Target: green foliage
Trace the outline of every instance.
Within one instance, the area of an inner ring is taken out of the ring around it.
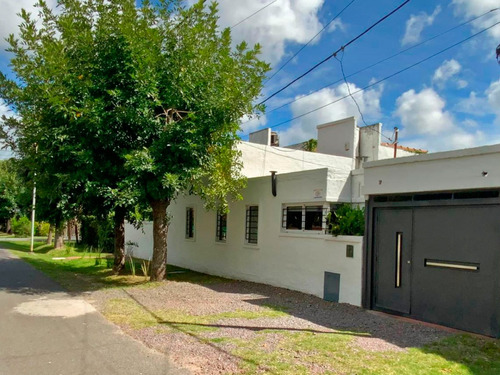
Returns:
[[[30,219],[25,216],[24,216],[17,218],[13,218],[11,224],[13,233],[18,236],[27,236],[31,234],[31,223]]]
[[[36,222],[35,220],[35,235],[38,236],[47,236],[49,232],[50,228],[50,223],[44,222]]]
[[[102,250],[100,251],[111,253],[114,249],[114,233],[113,220],[111,216],[103,218],[98,218],[94,216],[85,216],[81,218],[81,228],[80,233],[82,240],[82,244],[94,248]]]
[[[317,150],[317,140],[312,138],[305,142],[304,143],[303,148],[305,151],[316,152]]]
[[[260,46],[249,48],[245,42],[233,48],[229,28],[219,30],[217,3],[208,4],[202,0],[185,9],[179,0],[143,1],[139,7],[134,0],[59,0],[57,12],[53,11],[42,0],[38,5],[38,19],[23,11],[18,40],[12,34],[9,39],[13,80],[0,73],[0,95],[15,112],[17,116],[3,117],[2,124],[9,144],[17,150],[32,179],[36,178],[44,213],[43,218],[57,224],[69,218],[85,215],[105,217],[111,212],[129,213],[148,204],[163,207],[181,193],[188,191],[198,194],[209,207],[224,205],[227,199],[240,199],[239,191],[245,185],[236,145],[240,117],[264,110],[262,106],[254,108],[252,103],[260,93],[264,76],[269,66],[258,58]],[[166,252],[165,244],[154,248]]]
[[[14,215],[19,214],[26,208],[29,198],[30,197],[26,197],[26,189],[21,176],[21,172],[19,168],[19,164],[13,159],[8,160],[0,160],[0,221],[5,221],[14,217]]]
[[[353,207],[349,204],[343,204],[329,214],[327,220],[329,224],[329,231],[334,235],[347,235],[364,236],[365,220],[364,209]]]

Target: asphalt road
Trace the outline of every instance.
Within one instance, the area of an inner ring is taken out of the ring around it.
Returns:
[[[123,375],[133,374],[156,375],[162,374],[175,375],[186,375],[190,372],[178,369],[163,355],[151,350],[121,332],[118,328],[107,321],[79,296],[72,296],[65,292],[61,287],[32,266],[13,256],[5,250],[0,249],[0,375],[55,375],[59,374],[70,375],[76,374]]]

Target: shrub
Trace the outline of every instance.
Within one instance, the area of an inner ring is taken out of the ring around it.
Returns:
[[[48,236],[49,231],[50,227],[50,224],[42,221],[43,222],[35,222],[35,235],[38,236]]]
[[[27,236],[31,234],[31,221],[25,216],[23,216],[19,218],[14,218],[11,223],[13,233],[16,235],[21,236]]]
[[[329,214],[329,230],[332,235],[353,235],[360,236],[364,235],[365,221],[364,209],[356,208],[348,204],[343,204],[334,211]]]

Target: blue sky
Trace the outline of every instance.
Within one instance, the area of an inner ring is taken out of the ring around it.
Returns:
[[[500,143],[500,67],[495,60],[495,48],[500,42],[500,24],[486,32],[384,82],[354,95],[367,124],[382,122],[386,141],[391,138],[394,126],[400,127],[400,144],[437,151]],[[425,1],[412,0],[399,11],[354,43],[346,48],[342,58],[346,76],[413,46],[499,6],[500,0],[459,0]],[[250,131],[269,126],[279,132],[282,145],[293,144],[316,136],[316,125],[350,116],[357,116],[360,127],[364,124],[354,103],[349,97],[296,120],[289,120],[347,95],[347,85],[342,81],[334,83],[342,78],[339,60],[331,59],[310,74],[267,102],[268,113],[259,119],[250,121],[243,120],[241,136],[245,139]],[[245,40],[251,43],[260,43],[263,51],[262,57],[277,69],[319,31],[352,0],[277,0],[268,7],[232,29],[234,42]],[[331,25],[265,85],[262,100],[329,55],[400,4],[404,0],[356,0]],[[353,92],[430,56],[500,21],[500,9],[479,19],[412,49],[348,79],[349,88]],[[232,26],[273,0],[220,0],[220,27]],[[14,32],[18,22],[14,14],[23,6],[30,8],[34,0],[0,0],[0,35],[4,37],[10,32]],[[0,55],[0,70],[7,71],[8,57],[5,52]],[[292,104],[271,112],[275,108],[294,100]],[[315,91],[331,83],[330,87]]]

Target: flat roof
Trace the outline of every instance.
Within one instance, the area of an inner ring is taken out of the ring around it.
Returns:
[[[428,161],[475,156],[483,155],[487,154],[500,153],[500,144],[494,144],[496,145],[484,146],[448,151],[438,152],[434,153],[420,154],[413,156],[409,156],[373,161],[367,162],[362,165],[364,169],[409,163],[428,162]]]

